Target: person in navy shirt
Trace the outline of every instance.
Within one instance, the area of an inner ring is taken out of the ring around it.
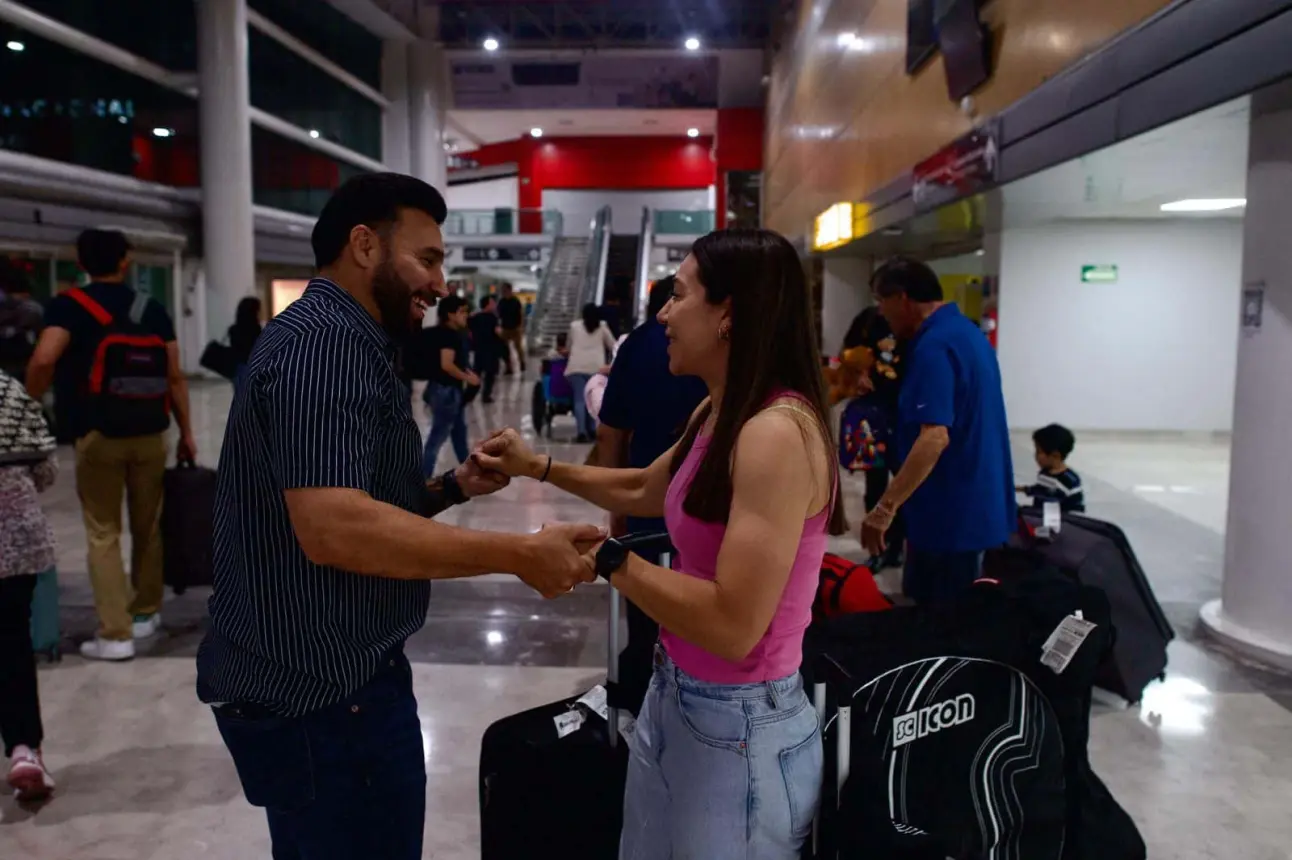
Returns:
[[[1017,519],[1009,438],[999,368],[994,351],[980,329],[952,304],[944,303],[940,281],[928,265],[899,257],[876,270],[871,283],[877,304],[896,335],[907,342],[906,371],[899,396],[897,442],[903,465],[882,497],[862,522],[862,541],[870,553],[883,552],[887,530],[900,507],[906,521],[908,549],[903,581],[904,593],[918,603],[937,603],[955,598],[979,577],[983,551],[1005,544]]]

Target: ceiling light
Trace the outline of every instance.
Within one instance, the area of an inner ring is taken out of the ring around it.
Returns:
[[[1213,199],[1187,199],[1161,205],[1160,209],[1164,212],[1214,212],[1235,209],[1245,207],[1247,200],[1240,198],[1217,198]]]
[[[690,138],[698,138],[700,134],[699,129],[694,127],[687,130],[687,136]]]
[[[308,133],[311,139],[319,139],[321,133],[316,129],[310,129]]]
[[[16,52],[21,52],[25,50],[25,45],[23,42],[15,40],[11,40],[6,42],[6,47],[10,50]]]
[[[851,46],[856,40],[856,33],[851,31],[838,33],[837,40],[837,45],[841,48],[845,49]]]
[[[497,51],[499,47],[499,43],[497,39],[490,36],[483,41],[483,48],[487,51],[492,52]]]
[[[985,249],[979,249],[974,252],[976,257],[977,256],[985,256]]]
[[[687,51],[698,51],[702,45],[698,37],[692,36],[686,39],[684,45]]]
[[[486,634],[486,640],[488,644],[494,646],[503,644],[504,636],[500,631],[488,631]]]
[[[171,129],[162,127],[153,128],[152,133],[155,137],[162,138],[168,138],[173,136],[175,132]]]
[[[127,117],[123,116],[119,116],[117,121],[121,124],[128,124],[129,121]]]
[[[534,127],[530,129],[529,133],[532,138],[541,138],[543,135],[543,129],[540,127]]]

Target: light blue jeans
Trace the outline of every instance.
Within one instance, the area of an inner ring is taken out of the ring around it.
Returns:
[[[702,682],[681,671],[658,648],[655,673],[634,730],[628,734],[629,760],[620,860],[798,860],[819,802],[823,768],[823,753],[817,717],[797,674],[772,682],[747,685],[721,685]]]

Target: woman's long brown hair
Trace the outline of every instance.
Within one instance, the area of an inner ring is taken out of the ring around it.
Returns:
[[[730,353],[723,397],[711,439],[682,506],[688,515],[707,522],[727,523],[733,492],[731,471],[735,444],[743,426],[781,390],[801,395],[819,423],[822,439],[833,453],[830,423],[811,301],[802,265],[792,245],[781,235],[764,229],[734,229],[710,233],[697,241],[692,249],[708,303],[715,304],[731,299]],[[710,411],[706,409],[685,433],[670,467],[675,474],[689,453]],[[832,475],[829,533],[836,535],[847,532],[843,502]]]

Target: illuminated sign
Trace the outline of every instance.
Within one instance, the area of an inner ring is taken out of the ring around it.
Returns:
[[[853,223],[853,204],[845,202],[835,204],[815,219],[814,229],[813,250],[827,250],[845,244],[854,238]]]

